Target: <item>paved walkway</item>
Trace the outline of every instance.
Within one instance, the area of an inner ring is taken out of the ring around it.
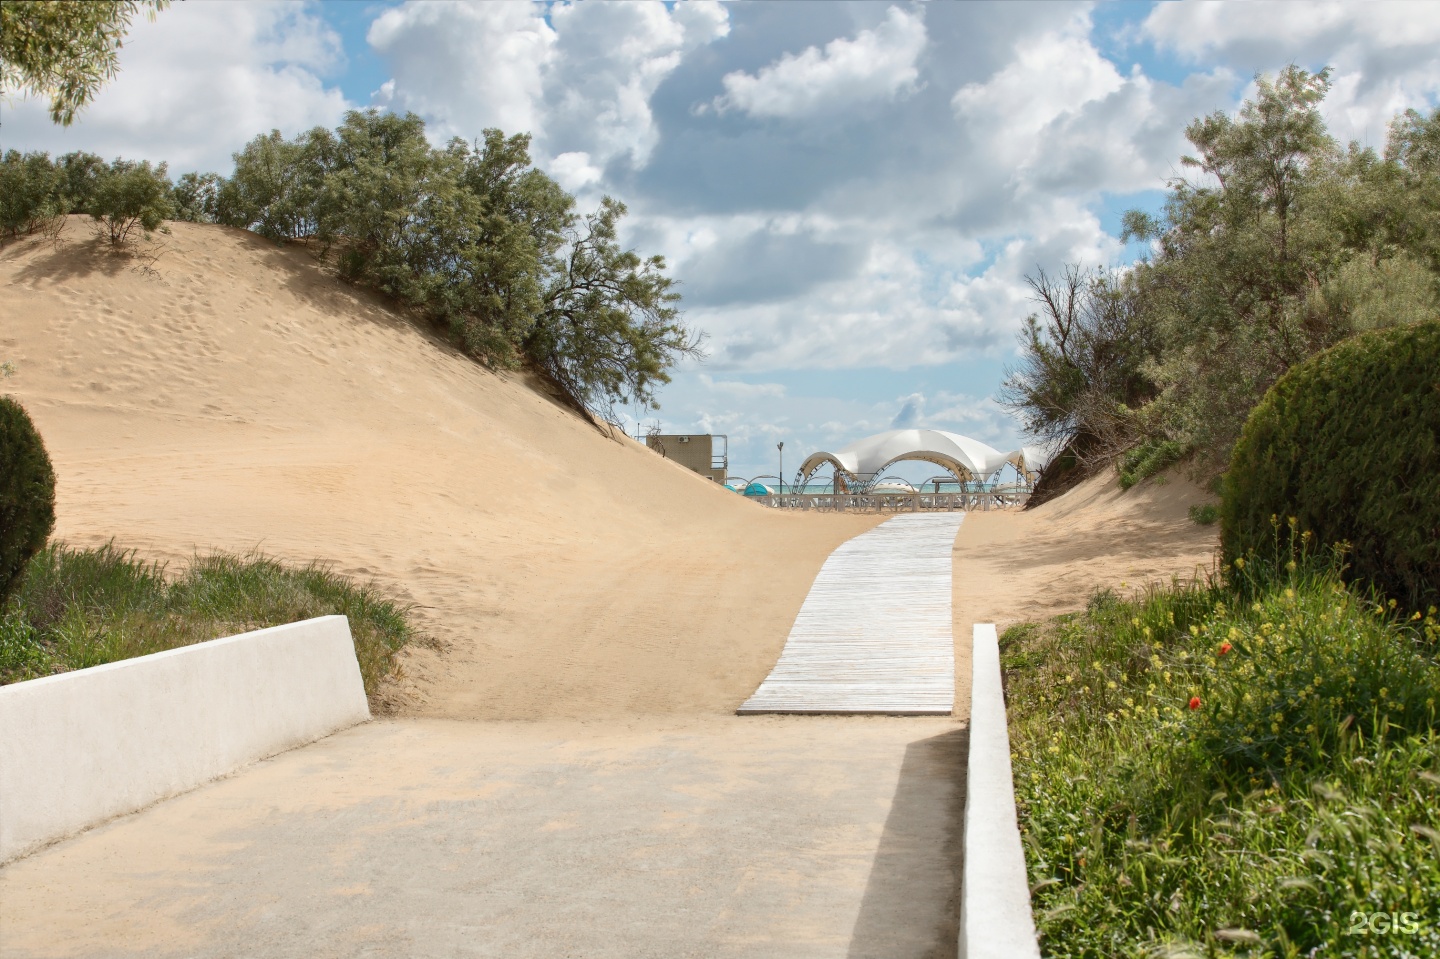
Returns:
[[[467,723],[409,720],[368,723],[60,843],[0,870],[0,957],[20,957],[452,957],[631,959],[910,959],[955,956],[965,731],[949,719],[868,717],[717,717],[664,724],[652,719],[602,729],[575,723]]]
[[[801,608],[777,664],[755,692],[737,711],[741,713],[840,713],[949,714],[953,709],[955,668],[951,599],[953,543],[964,516],[961,512],[902,514],[840,545],[824,563]]]

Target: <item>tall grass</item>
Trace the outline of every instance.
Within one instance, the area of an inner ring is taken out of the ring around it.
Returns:
[[[54,542],[31,559],[21,589],[0,620],[0,683],[9,683],[134,657],[242,632],[329,614],[347,615],[367,693],[374,696],[383,680],[395,671],[394,653],[417,636],[408,619],[409,608],[384,597],[374,585],[359,585],[317,563],[295,568],[258,554],[241,556],[220,552],[195,558],[178,577],[168,578],[163,564],[141,562],[133,551],[120,550],[110,544],[94,549],[76,549]]]
[[[1436,725],[1440,685],[1440,628],[1433,610],[1408,616],[1345,589],[1334,565],[1302,558],[1285,569],[1235,568],[1227,581],[1177,583],[1128,599],[1097,593],[1084,613],[1007,630],[1002,639],[1018,801],[1043,949],[1052,957],[1245,956],[1431,957],[1440,955],[1440,740]]]

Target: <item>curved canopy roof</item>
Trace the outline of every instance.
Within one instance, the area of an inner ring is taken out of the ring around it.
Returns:
[[[1017,452],[1023,463],[1023,468],[1029,472],[1036,472],[1043,471],[1065,446],[1064,441],[1052,441],[1046,444],[1022,446]]]
[[[892,463],[904,460],[921,460],[935,463],[962,476],[966,472],[980,479],[987,478],[1018,457],[1019,451],[1003,453],[975,439],[951,432],[925,429],[905,429],[889,431],[862,439],[833,451],[816,452],[806,459],[801,467],[801,473],[807,477],[827,461],[853,476],[869,478],[878,475]]]

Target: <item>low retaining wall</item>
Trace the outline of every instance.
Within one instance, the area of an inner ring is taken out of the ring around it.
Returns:
[[[326,616],[73,672],[0,687],[0,864],[55,840],[222,776],[245,764],[325,736],[369,719],[369,710],[346,616]]]
[[[1032,914],[1026,868],[1016,813],[996,630],[993,624],[973,625],[972,688],[964,835],[964,860],[959,942],[959,959],[1039,959],[1040,954]]]

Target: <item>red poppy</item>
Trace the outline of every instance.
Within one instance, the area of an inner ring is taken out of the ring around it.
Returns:
[[[1197,710],[1201,705],[1201,699],[1197,696],[1191,698],[1189,702],[1189,708],[1192,710]]]
[[[1227,641],[1222,643],[1218,651],[1220,655],[1224,655],[1231,651],[1233,647],[1231,643]]]

